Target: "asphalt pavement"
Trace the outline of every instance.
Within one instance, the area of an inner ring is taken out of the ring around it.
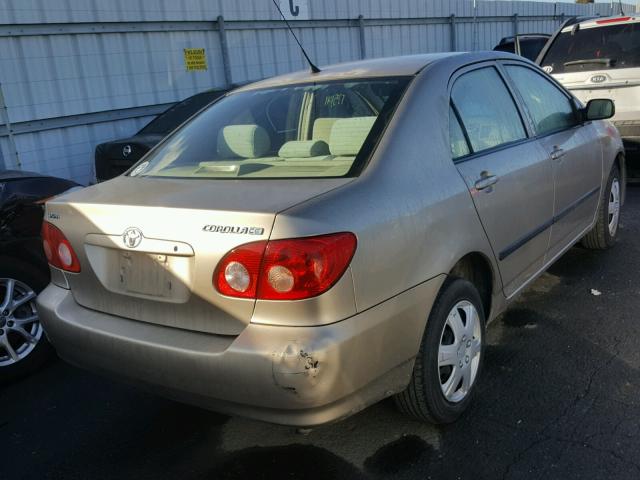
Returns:
[[[640,187],[630,189],[621,224],[618,244],[610,251],[596,253],[575,246],[542,277],[504,315],[489,326],[485,366],[475,403],[464,417],[451,426],[435,427],[411,420],[396,412],[392,401],[384,401],[344,421],[301,434],[294,429],[225,416],[159,398],[56,361],[36,375],[4,387],[0,392],[0,479],[183,479],[374,479],[383,478],[406,479],[619,479],[640,478],[640,237]]]

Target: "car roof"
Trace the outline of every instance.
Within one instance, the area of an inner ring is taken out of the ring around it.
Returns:
[[[584,28],[590,28],[603,27],[623,23],[636,23],[640,22],[640,16],[628,15],[615,15],[617,16],[601,17],[589,17],[582,19],[579,18],[570,23],[569,21],[565,24],[561,31],[566,32],[570,31],[574,28],[576,24],[579,24],[581,29]]]
[[[483,51],[479,52],[450,52],[389,57],[363,60],[324,66],[320,66],[320,73],[312,73],[309,69],[295,72],[267,79],[246,85],[233,91],[237,92],[297,84],[339,80],[343,80],[381,77],[406,76],[416,75],[427,66],[447,60],[452,60],[456,63],[462,65],[479,61],[505,58],[522,60],[521,57],[505,52]]]

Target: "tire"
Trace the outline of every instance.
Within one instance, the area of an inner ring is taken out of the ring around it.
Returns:
[[[581,244],[588,249],[601,250],[607,249],[611,247],[615,244],[618,230],[622,187],[620,173],[617,165],[614,165],[610,173],[608,181],[597,212],[597,219],[594,228],[581,240]]]
[[[401,411],[420,420],[435,424],[453,423],[466,409],[472,400],[481,370],[484,353],[485,323],[484,312],[481,299],[477,289],[469,281],[458,278],[450,278],[438,296],[430,314],[408,387],[394,397],[396,404]],[[456,352],[445,363],[453,358],[456,365],[439,366],[441,341],[444,347],[452,347],[449,352]],[[464,372],[463,368],[459,370],[460,361],[468,372],[469,381],[468,388],[465,388],[466,377],[460,378],[459,389],[453,384],[458,381],[453,379],[456,371]],[[451,326],[456,320],[451,316],[455,310],[464,328],[456,333]],[[468,322],[468,313],[472,310],[467,307],[473,307],[477,315],[474,321]],[[441,383],[453,385],[450,394],[446,397]],[[461,340],[472,332],[471,337]]]
[[[34,297],[12,311],[10,307],[0,310],[0,383],[5,383],[27,375],[34,372],[40,368],[52,357],[53,349],[48,342],[38,319]],[[42,269],[23,261],[9,257],[0,257],[0,306],[5,303],[10,282],[13,281],[13,299],[24,300],[27,295],[37,294],[45,288],[49,282],[49,274]],[[20,326],[18,320],[35,317],[35,320],[22,325],[25,331],[32,336],[34,340],[30,342],[13,328]],[[7,348],[7,341],[15,353],[13,359]]]

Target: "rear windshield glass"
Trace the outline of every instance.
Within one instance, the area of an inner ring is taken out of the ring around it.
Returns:
[[[640,66],[640,23],[625,23],[620,24],[587,28],[580,28],[576,30],[564,32],[559,35],[549,49],[541,63],[542,67],[549,73],[564,73],[599,70],[614,68],[628,68]]]
[[[224,91],[206,91],[192,96],[178,103],[159,115],[142,129],[138,134],[160,134],[164,135],[168,134],[201,109],[225,93]]]
[[[532,38],[528,39],[520,39],[520,54],[524,57],[530,60],[535,61],[538,55],[547,42],[547,38]]]
[[[129,172],[131,176],[163,176],[193,178],[238,178],[329,177],[354,176],[364,163],[408,83],[409,78],[388,78],[306,84],[241,92],[229,95],[208,107],[175,132],[161,145]]]
[[[507,42],[509,43],[504,43],[500,44],[495,47],[494,46],[494,51],[498,51],[510,53],[515,53],[515,43],[513,42]]]

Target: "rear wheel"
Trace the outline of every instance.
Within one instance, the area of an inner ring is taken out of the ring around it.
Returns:
[[[470,404],[481,368],[483,356],[485,320],[480,296],[474,285],[464,279],[454,279],[449,281],[439,295],[430,315],[420,349],[416,359],[411,380],[406,390],[395,396],[396,403],[401,411],[422,420],[437,424],[454,422]]]
[[[607,249],[615,244],[617,234],[619,225],[622,187],[621,189],[620,173],[618,168],[615,164],[611,171],[597,214],[596,226],[582,239],[582,245],[587,248],[592,249]]]
[[[52,349],[46,339],[41,325],[35,300],[37,295],[48,283],[49,279],[48,275],[41,270],[29,264],[12,258],[0,257],[0,382],[5,382],[31,373],[40,367],[51,357]]]

